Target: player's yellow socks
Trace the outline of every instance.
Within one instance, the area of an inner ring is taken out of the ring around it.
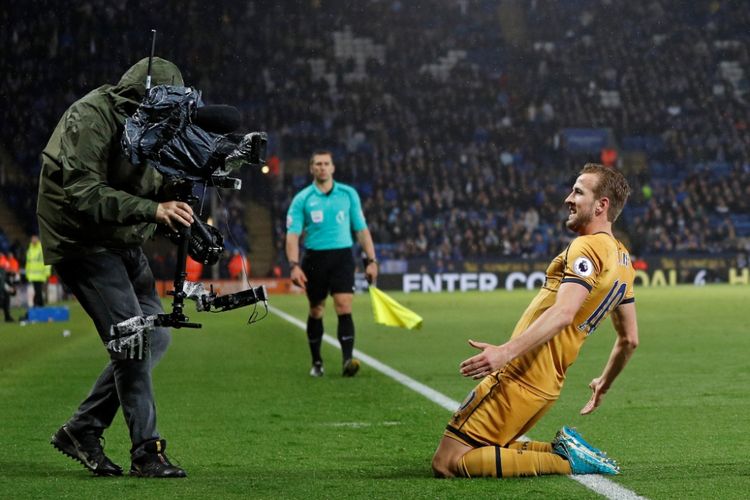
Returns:
[[[552,452],[552,447],[551,443],[547,442],[527,441],[516,441],[508,444],[506,447],[510,449],[528,451],[534,451],[550,453]]]
[[[535,451],[526,451],[522,449],[518,449],[500,448],[502,477],[535,476],[549,474],[571,474],[571,469],[568,461],[560,456],[551,452]]]
[[[521,449],[515,449],[495,447],[483,447],[474,449],[463,456],[460,463],[463,475],[470,478],[479,477],[509,477],[532,476],[547,474],[572,474],[568,461],[556,454],[536,451],[525,451]]]
[[[461,458],[460,465],[464,476],[469,478],[480,477],[498,477],[498,469],[500,458],[500,447],[486,446],[488,447],[476,448],[467,453]]]

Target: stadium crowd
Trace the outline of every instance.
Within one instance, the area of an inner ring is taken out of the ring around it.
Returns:
[[[159,19],[158,53],[187,68],[185,80],[203,90],[205,101],[237,104],[249,128],[268,130],[283,165],[303,160],[320,145],[334,151],[338,179],[357,187],[381,258],[419,258],[441,263],[466,258],[538,258],[560,249],[571,239],[561,223],[565,210],[560,204],[575,172],[586,161],[601,161],[600,150],[577,151],[570,147],[564,129],[607,129],[606,149],[615,149],[617,158],[608,158],[627,174],[636,192],[618,227],[634,253],[644,255],[666,252],[750,252],[750,113],[746,102],[750,5],[740,2],[687,3],[674,0],[615,2],[609,0],[535,1],[521,7],[489,0],[401,2],[397,0],[278,2],[270,7],[259,2],[199,2],[159,1],[159,10],[172,13]],[[7,103],[0,110],[4,146],[13,162],[28,175],[2,182],[3,199],[26,220],[29,234],[34,232],[34,201],[39,153],[62,110],[94,82],[113,81],[126,66],[146,55],[149,34],[143,23],[158,3],[150,1],[119,3],[88,0],[65,12],[49,8],[50,2],[8,6],[0,15],[5,51],[1,59],[0,89]],[[294,192],[310,180],[306,169],[288,169],[278,176],[264,195],[272,210],[279,265],[283,266],[284,214]],[[241,194],[233,195],[225,234],[249,251]]]
[[[312,96],[318,107],[328,106],[316,122],[327,126],[316,133],[337,146],[344,177],[366,193],[365,207],[376,240],[386,256],[453,260],[469,257],[538,257],[567,244],[569,237],[560,224],[562,208],[556,205],[576,168],[589,159],[599,160],[598,150],[585,158],[567,151],[559,132],[566,127],[610,127],[622,154],[620,164],[629,173],[636,192],[632,209],[625,214],[624,235],[638,255],[674,251],[705,252],[748,251],[750,212],[745,202],[750,184],[750,137],[748,133],[747,78],[731,70],[747,64],[748,37],[743,27],[750,13],[748,6],[726,2],[700,6],[671,2],[627,3],[581,1],[575,2],[532,2],[527,15],[529,45],[515,46],[497,38],[497,2],[466,2],[455,5],[459,12],[425,8],[424,4],[372,2],[370,15],[359,16],[394,28],[388,37],[378,36],[377,28],[358,22],[357,32],[384,42],[387,64],[368,59],[364,78],[353,71],[324,81],[334,102]],[[443,78],[418,69],[417,61],[435,61],[439,55],[459,47],[468,53]],[[627,152],[646,152],[649,162],[642,167],[628,166]],[[283,185],[277,212],[282,215],[289,198],[288,181]],[[283,218],[278,217],[277,236],[283,234]],[[292,142],[302,144],[307,136],[304,132]]]

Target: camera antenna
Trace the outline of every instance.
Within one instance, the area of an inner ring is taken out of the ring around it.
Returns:
[[[150,90],[152,77],[151,78],[152,62],[154,55],[155,49],[156,33],[156,29],[151,29],[152,34],[151,49],[148,64],[147,72],[146,83],[145,87],[147,92]]]

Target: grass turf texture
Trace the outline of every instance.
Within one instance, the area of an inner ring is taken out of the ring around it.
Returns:
[[[324,343],[325,378],[309,378],[309,358],[304,332],[274,315],[247,327],[245,310],[216,315],[188,312],[192,319],[204,323],[204,329],[174,331],[172,346],[154,374],[161,434],[169,441],[168,454],[188,470],[187,480],[159,481],[130,478],[94,478],[75,462],[59,454],[48,443],[50,435],[67,419],[107,360],[89,319],[77,305],[71,305],[71,322],[27,325],[0,324],[0,497],[13,498],[293,498],[597,498],[594,493],[565,477],[501,480],[432,480],[428,463],[449,415],[444,409],[366,366],[352,380],[340,377],[340,352]],[[613,481],[649,498],[743,498],[750,489],[746,450],[750,343],[746,320],[750,286],[717,286],[639,289],[637,295],[642,345],[597,412],[585,418],[577,413],[589,398],[588,382],[601,371],[615,337],[608,321],[592,335],[569,374],[561,400],[530,433],[532,438],[548,441],[562,424],[577,426],[586,438],[618,459],[625,472]],[[487,293],[392,295],[424,317],[424,329],[412,332],[373,324],[367,295],[355,299],[358,349],[460,402],[475,383],[458,376],[458,363],[472,353],[466,338],[499,343],[506,339],[532,295],[529,291]],[[106,435],[108,455],[125,468],[129,468],[129,438],[120,414]],[[303,296],[272,296],[272,304],[304,321],[307,314]],[[335,337],[335,319],[330,302],[325,331]]]

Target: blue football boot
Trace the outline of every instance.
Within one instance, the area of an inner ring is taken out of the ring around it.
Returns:
[[[587,443],[577,431],[565,425],[557,434],[552,442],[552,446],[553,452],[568,460],[573,474],[594,474],[615,475],[620,473],[620,469],[616,462],[601,451]]]

